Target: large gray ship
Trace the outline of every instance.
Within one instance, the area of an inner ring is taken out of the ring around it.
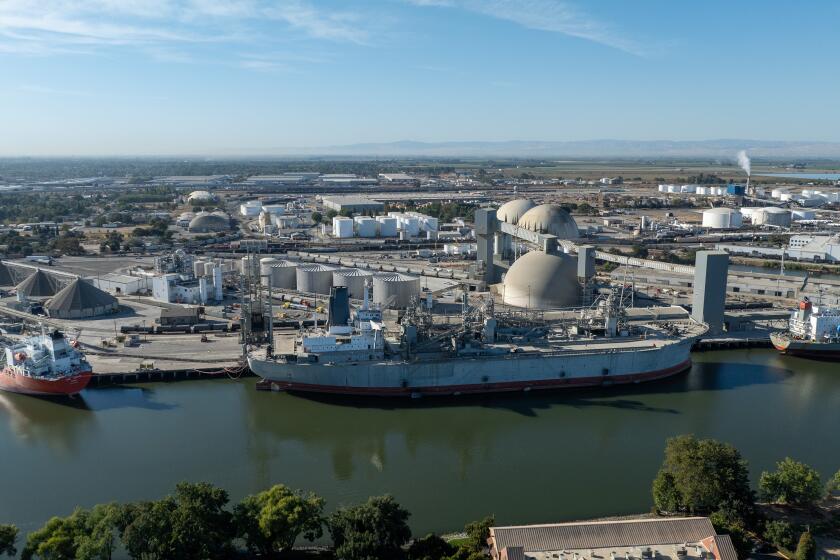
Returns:
[[[437,318],[419,300],[404,313],[393,336],[386,331],[380,310],[371,306],[367,297],[351,319],[346,288],[338,287],[330,294],[328,328],[303,333],[295,339],[293,352],[274,354],[264,349],[252,349],[247,359],[252,372],[265,379],[272,390],[357,395],[416,397],[633,384],[665,378],[686,370],[691,365],[690,352],[694,340],[706,331],[705,325],[689,320],[679,323],[628,323],[617,295],[601,297],[593,306],[573,312],[566,319],[550,321],[539,315],[523,311],[496,313],[490,298],[471,305],[465,292],[458,320],[435,322]]]

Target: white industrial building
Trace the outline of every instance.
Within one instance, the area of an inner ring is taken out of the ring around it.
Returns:
[[[136,276],[125,274],[113,273],[109,273],[90,280],[92,284],[99,289],[115,295],[132,295],[149,290],[151,286],[151,281],[149,276]]]
[[[247,217],[257,217],[261,213],[262,209],[262,205],[260,201],[253,200],[255,201],[248,201],[244,203],[240,204],[240,215]]]
[[[156,300],[168,303],[204,304],[212,300],[219,301],[223,300],[223,270],[220,264],[209,262],[204,263],[196,262],[193,269],[200,274],[188,274],[175,272],[156,275],[152,280],[152,297]]]

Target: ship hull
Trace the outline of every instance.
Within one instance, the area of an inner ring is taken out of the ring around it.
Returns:
[[[265,379],[273,390],[294,392],[391,397],[414,397],[579,388],[641,383],[667,378],[691,368],[690,341],[656,349],[635,351],[541,356],[517,354],[506,356],[434,361],[325,364],[297,364],[249,358],[249,366],[255,374]]]
[[[772,343],[777,350],[783,354],[800,357],[823,360],[840,360],[840,343],[831,343],[813,342],[802,340],[792,339],[781,333],[772,333],[770,336]]]
[[[69,396],[77,394],[86,388],[93,374],[89,371],[82,372],[69,376],[52,380],[25,376],[15,373],[8,368],[4,368],[0,373],[0,390],[10,392],[40,396]]]

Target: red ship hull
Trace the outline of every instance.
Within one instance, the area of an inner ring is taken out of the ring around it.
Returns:
[[[0,373],[0,390],[30,395],[47,396],[68,396],[77,394],[85,388],[93,375],[91,371],[82,372],[69,376],[56,379],[36,378],[16,374],[9,368],[4,368]]]

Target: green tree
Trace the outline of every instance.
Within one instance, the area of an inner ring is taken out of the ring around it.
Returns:
[[[121,511],[120,505],[113,504],[100,504],[93,507],[85,517],[84,530],[78,533],[76,539],[77,550],[76,555],[77,560],[110,560],[116,543],[117,537],[115,530]]]
[[[795,534],[793,528],[789,522],[782,520],[771,520],[766,522],[763,537],[777,548],[782,548],[790,550],[794,544]]]
[[[487,540],[490,534],[490,529],[495,523],[495,517],[491,515],[479,520],[467,524],[464,529],[467,536],[467,541],[466,546],[470,551],[477,552],[483,552],[487,547]]]
[[[424,537],[413,541],[409,547],[407,556],[409,560],[446,560],[449,556],[455,552],[455,548],[436,534],[430,533]]]
[[[404,509],[389,495],[369,498],[364,504],[339,509],[329,517],[328,525],[335,549],[336,556],[344,560],[378,560],[386,558],[395,560],[403,557],[402,546],[406,544],[411,537],[411,532],[407,523],[410,513]]]
[[[17,553],[16,542],[19,530],[15,525],[8,525],[0,524],[0,555],[7,555],[10,557],[14,557]]]
[[[812,534],[808,531],[804,531],[801,535],[796,549],[795,560],[814,560],[816,556],[816,544]]]
[[[335,217],[339,215],[338,211],[334,210],[335,209],[330,209],[326,214],[327,219],[330,220]]]
[[[748,533],[747,529],[743,520],[731,511],[725,510],[719,510],[710,515],[709,518],[718,534],[726,534],[730,536],[734,547],[738,557],[746,559],[750,557],[752,550],[752,542]]]
[[[829,495],[834,493],[840,491],[840,470],[838,470],[828,481],[826,485],[826,490]]]
[[[661,511],[679,511],[694,514],[706,514],[722,509],[733,513],[743,519],[751,519],[754,509],[754,496],[749,484],[747,463],[733,446],[710,439],[700,440],[689,434],[668,439],[665,450],[665,459],[653,485],[654,506]]]
[[[311,218],[312,220],[315,224],[319,224],[321,223],[323,219],[323,215],[319,212],[316,211],[311,214]]]
[[[762,499],[776,503],[794,504],[801,505],[813,504],[822,498],[824,493],[824,488],[818,472],[810,466],[787,457],[777,464],[777,470],[773,472],[763,472],[760,477],[759,488]]]
[[[224,509],[229,500],[228,493],[207,483],[178,483],[175,494],[153,502],[143,502],[127,506],[120,521],[122,542],[131,557],[146,560],[162,560],[172,558],[188,560],[203,560],[229,557],[232,549],[231,542],[235,534],[232,514]]]
[[[313,494],[305,495],[299,491],[294,491],[279,483],[268,490],[247,497],[234,508],[234,519],[239,536],[245,540],[246,544],[251,551],[269,557],[276,553],[291,549],[300,535],[310,541],[320,538],[323,534],[323,516],[324,500]]]
[[[86,512],[78,508],[67,518],[53,517],[41,528],[29,534],[21,556],[23,560],[29,560],[36,558],[46,560],[74,560],[78,549],[77,538],[84,528]]]

